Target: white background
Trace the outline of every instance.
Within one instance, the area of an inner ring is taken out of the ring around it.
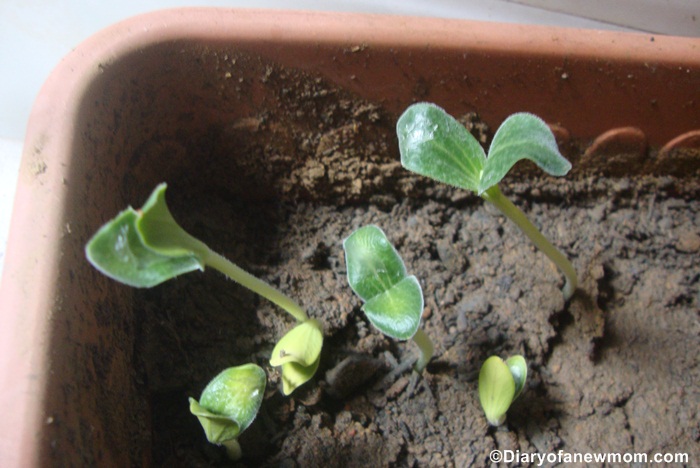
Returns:
[[[690,36],[700,36],[700,0],[399,0],[297,0],[293,2],[278,0],[119,0],[109,3],[102,0],[0,0],[0,274],[2,269],[11,209],[25,128],[32,104],[41,86],[60,59],[86,38],[108,25],[137,14],[164,8],[183,6],[215,6],[363,12],[458,18],[601,29],[632,30]]]

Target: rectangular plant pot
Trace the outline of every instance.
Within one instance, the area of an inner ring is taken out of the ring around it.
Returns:
[[[142,429],[150,424],[150,406],[139,371],[134,368],[139,314],[132,290],[104,278],[85,261],[84,244],[101,224],[129,204],[139,205],[158,181],[171,180],[206,206],[208,197],[223,192],[244,202],[275,198],[285,201],[314,196],[298,188],[294,170],[312,163],[315,151],[289,147],[289,154],[245,154],[245,131],[264,125],[267,106],[275,105],[280,112],[281,94],[302,96],[298,101],[333,98],[308,83],[328,83],[344,94],[376,103],[394,120],[410,102],[433,101],[455,114],[474,111],[493,128],[514,111],[530,111],[556,126],[558,138],[587,143],[615,128],[634,127],[619,141],[598,140],[598,148],[617,144],[638,153],[611,172],[659,173],[659,161],[673,152],[655,151],[675,139],[674,145],[697,145],[700,122],[700,39],[435,19],[339,14],[213,9],[186,9],[151,13],[110,27],[81,44],[57,66],[37,98],[28,127],[0,294],[0,368],[3,416],[0,422],[0,458],[3,466],[127,466],[151,463],[151,442]],[[351,171],[333,197],[352,201],[357,176]],[[313,120],[333,117],[315,115],[301,104],[286,109],[296,120],[305,113]],[[689,157],[672,171],[698,174],[697,158]],[[590,173],[606,173],[606,164],[583,160]],[[309,77],[303,86],[287,80],[294,73]],[[271,90],[276,79],[288,84],[288,88]]]

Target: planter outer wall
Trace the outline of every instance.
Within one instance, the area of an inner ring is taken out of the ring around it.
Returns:
[[[633,126],[643,130],[651,145],[662,145],[680,134],[700,127],[700,41],[696,39],[446,20],[342,14],[187,8],[144,15],[108,28],[79,46],[57,66],[37,98],[28,127],[0,296],[0,391],[4,403],[0,431],[0,459],[4,466],[64,465],[103,466],[149,465],[149,440],[140,439],[138,428],[149,421],[147,397],[139,393],[134,363],[135,321],[131,290],[101,276],[87,264],[83,252],[85,242],[104,221],[130,203],[140,203],[157,182],[212,161],[188,162],[176,144],[173,151],[144,151],[153,139],[177,141],[255,114],[264,108],[266,98],[258,76],[246,75],[246,69],[236,70],[237,92],[224,72],[223,64],[240,53],[317,74],[366,99],[380,102],[396,116],[413,101],[434,101],[456,114],[475,110],[494,128],[513,111],[530,111],[566,128],[573,136],[590,139],[614,127]],[[240,179],[240,196],[265,196],[275,189]]]

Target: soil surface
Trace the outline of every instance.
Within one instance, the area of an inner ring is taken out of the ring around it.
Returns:
[[[315,78],[255,62],[260,67],[261,85],[275,91],[265,111],[193,138],[191,149],[215,159],[197,175],[184,174],[169,180],[168,201],[177,220],[211,247],[294,298],[324,325],[325,338],[321,364],[315,378],[286,398],[281,393],[280,373],[267,362],[274,344],[295,322],[281,310],[213,271],[189,274],[153,289],[139,292],[135,301],[144,318],[139,330],[140,380],[151,403],[153,462],[156,466],[229,466],[222,449],[207,443],[200,425],[188,410],[188,397],[198,397],[208,380],[227,367],[254,361],[269,373],[266,396],[256,421],[239,439],[245,456],[239,466],[486,466],[494,449],[536,453],[689,453],[689,466],[700,460],[700,364],[700,208],[698,179],[648,175],[632,179],[606,178],[575,170],[563,180],[542,177],[526,162],[501,184],[502,191],[571,259],[579,274],[580,288],[568,304],[562,298],[563,277],[511,222],[477,196],[412,175],[400,167],[392,117],[375,104],[359,101]],[[367,320],[347,283],[342,242],[353,230],[367,224],[380,225],[403,257],[409,273],[418,276],[425,294],[424,329],[435,345],[435,357],[420,378],[405,366],[418,356],[415,344],[386,339]],[[502,357],[523,353],[530,368],[525,390],[509,411],[505,425],[489,428],[477,398],[477,376],[482,362],[493,353]],[[473,114],[463,119],[487,145],[491,132]],[[575,166],[582,142],[563,142],[563,149]],[[233,174],[227,186],[211,185],[214,174]],[[156,142],[165,151],[171,143]]]

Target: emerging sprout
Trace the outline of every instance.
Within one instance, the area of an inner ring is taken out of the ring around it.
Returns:
[[[241,366],[228,368],[212,379],[202,392],[199,402],[193,398],[189,398],[191,413],[198,418],[210,443],[222,445],[226,448],[228,456],[233,460],[241,459],[241,448],[236,438],[253,422],[261,405],[266,384],[266,374],[259,366],[252,364],[246,364]]]
[[[370,225],[361,228],[352,233],[343,243],[346,259],[348,281],[352,289],[365,303],[362,308],[373,325],[386,335],[399,340],[413,339],[420,349],[421,355],[414,368],[419,372],[423,370],[433,355],[433,346],[431,340],[419,327],[424,304],[421,286],[415,276],[408,276],[403,261],[382,230],[376,226]]]
[[[86,246],[86,256],[93,266],[111,278],[134,287],[152,287],[177,276],[195,270],[204,270],[205,266],[214,268],[245,287],[266,298],[290,314],[301,324],[309,321],[306,312],[293,300],[263,281],[253,276],[212,250],[202,242],[189,234],[177,224],[169,210],[165,200],[166,183],[157,186],[140,211],[129,207],[99,229]],[[289,393],[312,377],[316,368],[299,362],[306,371],[300,375],[296,367],[283,366],[282,373],[293,373],[286,379],[295,384],[285,386],[285,394]],[[313,352],[306,350],[305,355],[314,354],[311,360],[317,364],[321,349],[322,336],[317,336],[313,344]],[[303,348],[308,343],[301,341],[294,346]],[[320,330],[315,321],[315,329]],[[287,342],[294,339],[288,337]]]
[[[483,364],[479,374],[479,399],[488,421],[493,426],[500,426],[506,420],[506,413],[512,403],[520,394],[523,390],[527,375],[527,365],[525,359],[520,354],[503,361],[499,356],[491,356]]]
[[[577,277],[574,268],[564,255],[551,244],[514,204],[504,196],[497,185],[515,163],[522,159],[528,159],[534,162],[547,173],[557,176],[563,176],[570,170],[571,164],[560,154],[554,137],[548,126],[536,116],[526,113],[513,114],[505,120],[494,136],[487,156],[477,140],[458,122],[441,108],[429,103],[419,103],[409,107],[398,120],[397,131],[402,165],[409,170],[459,188],[473,191],[496,206],[520,228],[540,250],[552,260],[567,278],[563,293],[566,300],[570,299],[577,287]]]
[[[322,330],[318,321],[311,319],[298,325],[287,333],[274,347],[270,361],[272,366],[282,366],[283,393],[288,396],[293,390],[307,381],[315,374],[320,362],[320,355],[323,339]]]

